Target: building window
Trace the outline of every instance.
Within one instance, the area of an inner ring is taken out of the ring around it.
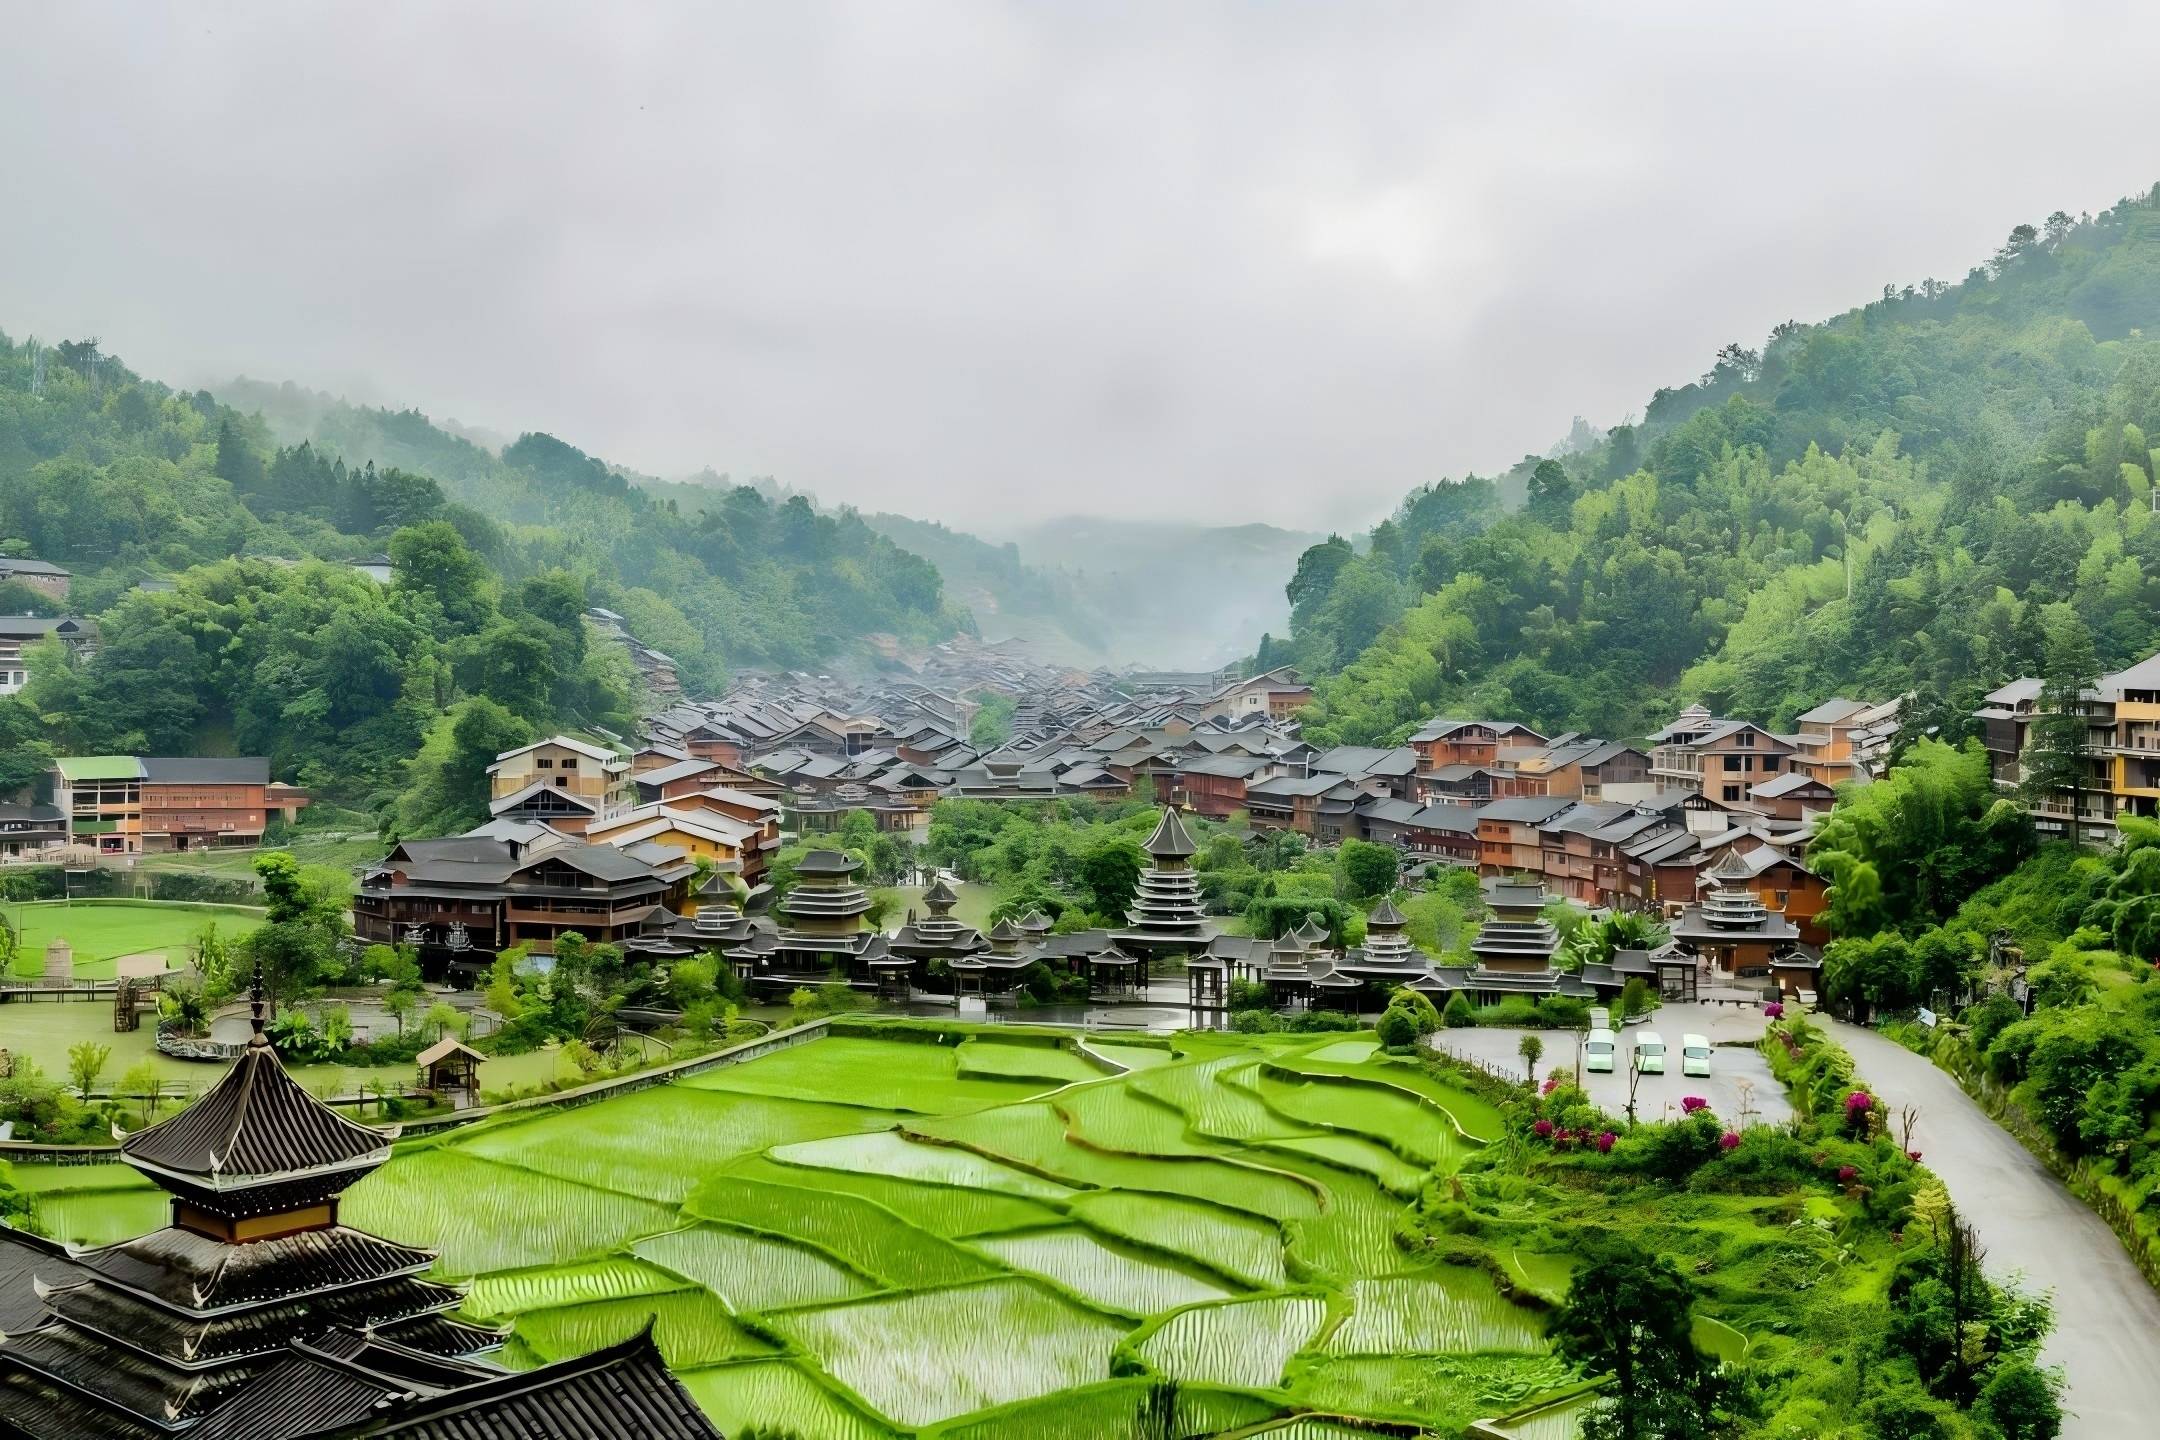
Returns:
[[[1762,757],[1761,768],[1766,773],[1772,773],[1778,771],[1780,757],[1766,754]]]
[[[1742,757],[1735,755],[1728,755],[1723,758],[1723,769],[1728,772],[1738,772],[1742,770]]]
[[[536,758],[535,765],[537,769],[546,770],[554,769],[554,763],[552,759],[546,758]]]
[[[1741,791],[1739,786],[1724,786],[1723,791],[1723,799],[1728,802],[1737,802],[1741,797]]]

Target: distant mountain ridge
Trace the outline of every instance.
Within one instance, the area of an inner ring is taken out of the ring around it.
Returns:
[[[968,607],[984,640],[1021,637],[1059,661],[1167,667],[1211,666],[1252,652],[1265,634],[1284,632],[1291,612],[1281,581],[1303,550],[1321,537],[1261,524],[1229,526],[1069,515],[1022,526],[1002,536],[983,536],[904,516],[879,513],[863,517],[872,528],[939,566],[951,601]]]
[[[632,497],[642,494],[713,531],[718,551],[732,532],[727,497],[740,487],[754,491],[781,513],[798,498],[835,526],[861,525],[901,553],[930,563],[943,581],[943,623],[903,611],[888,628],[908,647],[949,634],[966,612],[984,640],[1023,639],[1049,660],[1081,666],[1211,666],[1254,651],[1264,636],[1285,632],[1291,613],[1281,579],[1320,536],[1262,524],[1226,525],[1078,516],[1046,520],[991,538],[970,531],[963,516],[950,523],[822,505],[814,496],[764,476],[738,480],[709,468],[673,479],[639,473],[539,436],[552,463],[534,465],[532,436],[509,445],[485,430],[407,410],[371,408],[292,384],[240,378],[217,388],[220,397],[240,410],[258,412],[283,443],[307,442],[356,464],[392,465],[433,476],[460,502],[512,522],[554,526],[597,505],[622,512],[575,522],[606,535],[637,523]],[[661,646],[710,651],[734,663],[806,663],[881,627],[826,624],[814,635],[757,633],[693,646],[673,616],[660,615]],[[617,490],[610,508],[596,488]]]

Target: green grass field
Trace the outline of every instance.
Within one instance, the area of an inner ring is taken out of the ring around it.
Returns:
[[[324,865],[351,871],[381,858],[385,851],[383,843],[372,834],[337,840],[302,834],[284,844],[268,848],[290,851],[301,865]],[[262,850],[242,848],[217,848],[148,856],[138,862],[141,868],[253,880],[253,863]]]
[[[115,900],[79,900],[71,902],[25,902],[0,906],[0,913],[19,933],[19,946],[12,969],[19,979],[42,976],[46,947],[54,938],[64,938],[73,950],[73,978],[87,980],[111,979],[117,957],[155,952],[175,961],[185,959],[196,937],[213,922],[228,940],[243,935],[261,922],[261,911],[243,907]]]
[[[756,1061],[582,1107],[498,1120],[411,1146],[345,1196],[346,1222],[438,1251],[438,1274],[469,1283],[468,1315],[513,1327],[507,1361],[540,1364],[623,1339],[650,1322],[663,1355],[722,1427],[867,1440],[1117,1440],[1132,1435],[1158,1381],[1177,1381],[1178,1434],[1358,1434],[1307,1412],[1400,1422],[1498,1413],[1487,1396],[1514,1394],[1523,1375],[1568,1377],[1546,1351],[1539,1312],[1511,1302],[1482,1271],[1432,1264],[1397,1244],[1408,1190],[1471,1151],[1442,1101],[1469,1098],[1380,1084],[1367,1051],[1338,1037],[1184,1037],[1126,1073],[1029,1037],[898,1025],[808,1043]],[[40,1172],[34,1212],[39,1222],[79,1240],[109,1240],[159,1223],[157,1195],[112,1166]],[[1294,1065],[1320,1048],[1355,1076],[1304,1077]],[[1416,1379],[1414,1403],[1384,1367]]]
[[[107,999],[63,1002],[16,1002],[0,1006],[0,1042],[14,1055],[32,1058],[50,1078],[66,1077],[69,1048],[81,1040],[110,1046],[110,1056],[97,1084],[111,1086],[139,1061],[149,1061],[175,1104],[202,1092],[221,1078],[225,1067],[216,1063],[178,1060],[156,1051],[154,1026],[147,1016],[137,1031],[118,1033],[112,1027],[112,1005]],[[311,1065],[293,1067],[292,1073],[315,1095],[359,1095],[369,1083],[404,1084],[415,1078],[410,1066],[363,1067]],[[489,1090],[531,1085],[555,1077],[558,1052],[538,1050],[523,1054],[489,1059],[480,1066],[481,1085]]]

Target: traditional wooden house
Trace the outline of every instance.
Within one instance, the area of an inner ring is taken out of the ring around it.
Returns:
[[[1364,839],[1401,848],[1414,860],[1468,867],[1477,865],[1478,849],[1475,812],[1465,805],[1425,804],[1405,800],[1367,797],[1355,805]]]
[[[1577,803],[1567,797],[1524,797],[1494,801],[1476,810],[1479,873],[1489,876],[1514,874],[1541,875],[1544,868],[1541,829]]]
[[[259,845],[273,809],[293,806],[295,796],[280,796],[280,805],[273,808],[268,760],[260,757],[170,757],[88,756],[57,759],[52,769],[54,806],[66,817],[70,840],[106,854],[134,854]],[[297,792],[297,804],[306,804],[305,792]]]
[[[491,796],[491,814],[504,817],[539,820],[572,833],[630,797],[630,762],[607,748],[560,735],[499,754],[488,768]],[[518,796],[527,801],[539,789],[579,802],[574,810],[557,819],[505,809],[503,804]]]
[[[1663,788],[1695,791],[1727,804],[1743,802],[1753,784],[1785,772],[1797,746],[1790,740],[1751,722],[1716,718],[1700,705],[1688,707],[1672,724],[1652,737],[1651,780]]]
[[[1554,894],[1587,907],[1598,904],[1598,876],[1593,835],[1613,820],[1629,813],[1626,806],[1581,800],[1538,826],[1540,853],[1539,873],[1548,889]]]
[[[1650,757],[1641,751],[1625,745],[1599,740],[1582,739],[1535,748],[1517,758],[1513,766],[1514,780],[1507,793],[1549,796],[1574,796],[1589,800],[1603,799],[1608,787],[1646,785],[1650,779]]]
[[[1793,771],[1756,783],[1748,792],[1745,803],[1764,817],[1798,826],[1812,817],[1827,814],[1835,802],[1835,793],[1831,785],[1809,774]]]
[[[400,842],[386,858],[363,873],[352,902],[354,934],[363,944],[413,944],[428,980],[474,984],[502,948],[521,943],[542,954],[551,953],[557,936],[573,930],[592,942],[622,944],[639,937],[657,912],[678,907],[695,869],[681,856],[659,862],[610,847],[543,834],[539,842],[478,833],[466,836]]]
[[[1543,744],[1547,738],[1527,726],[1518,723],[1435,718],[1411,735],[1408,743],[1416,755],[1419,770],[1427,771],[1449,764],[1492,765],[1502,745]]]

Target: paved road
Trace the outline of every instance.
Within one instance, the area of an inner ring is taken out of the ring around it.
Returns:
[[[1667,1003],[1644,1025],[1623,1027],[1617,1038],[1619,1051],[1614,1072],[1583,1073],[1582,1082],[1593,1103],[1614,1116],[1624,1115],[1628,1097],[1628,1067],[1635,1039],[1647,1030],[1659,1034],[1667,1048],[1667,1073],[1642,1076],[1636,1095],[1638,1118],[1651,1121],[1678,1117],[1684,1096],[1703,1096],[1722,1120],[1738,1125],[1743,1110],[1741,1087],[1746,1085],[1754,1123],[1780,1124],[1791,1118],[1790,1104],[1761,1055],[1750,1047],[1762,1034],[1767,1023],[1758,1008],[1740,1009],[1699,1004]],[[1430,1040],[1436,1049],[1484,1062],[1512,1079],[1524,1073],[1517,1048],[1523,1031],[1508,1027],[1439,1030]],[[1545,1050],[1538,1073],[1572,1072],[1581,1038],[1580,1032],[1539,1031]],[[1711,1077],[1681,1076],[1680,1045],[1687,1033],[1701,1034],[1714,1045]]]
[[[1893,1109],[1907,1103],[1920,1107],[1914,1142],[1983,1241],[1991,1268],[2022,1271],[2031,1285],[2054,1293],[2056,1324],[2046,1359],[2062,1366],[2068,1381],[2066,1435],[2074,1440],[2124,1440],[2156,1434],[2160,1418],[2160,1296],[2146,1283],[2110,1229],[1932,1063],[1871,1031],[1826,1021],[1856,1060],[1859,1074],[1878,1087]]]

